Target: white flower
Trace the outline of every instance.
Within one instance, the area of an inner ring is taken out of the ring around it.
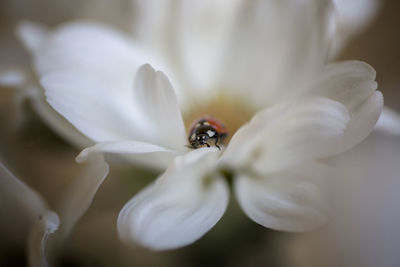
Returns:
[[[302,231],[311,229],[322,222],[324,218],[320,183],[327,172],[324,160],[351,148],[365,138],[377,121],[383,105],[382,94],[376,90],[375,70],[364,62],[350,61],[326,64],[334,23],[331,1],[310,0],[260,1],[214,1],[185,2],[170,9],[156,9],[157,16],[142,17],[141,36],[138,42],[100,24],[84,22],[66,24],[51,32],[30,24],[21,24],[20,35],[33,56],[35,69],[45,92],[48,103],[82,133],[97,144],[82,151],[76,160],[83,161],[99,153],[109,153],[121,155],[130,160],[166,170],[156,181],[130,200],[121,211],[118,220],[119,235],[124,240],[137,242],[154,249],[171,249],[192,243],[214,226],[224,213],[229,197],[228,181],[232,180],[234,193],[244,212],[254,221],[266,227],[289,231]],[[190,112],[209,114],[213,106],[234,113],[243,106],[253,118],[233,134],[225,149],[211,148],[189,149],[183,120]],[[149,9],[150,2],[142,2],[144,10]],[[146,62],[166,72],[156,71]]]

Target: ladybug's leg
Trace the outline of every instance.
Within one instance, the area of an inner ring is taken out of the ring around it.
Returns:
[[[220,136],[216,135],[215,140],[215,145],[220,151],[221,149],[219,145],[218,146],[219,137]]]

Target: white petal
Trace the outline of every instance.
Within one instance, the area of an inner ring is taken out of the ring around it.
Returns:
[[[171,150],[167,148],[148,143],[133,141],[127,141],[107,142],[99,143],[91,147],[85,149],[77,156],[76,160],[80,162],[84,161],[93,154],[100,153],[108,153],[120,155],[136,163],[140,163],[147,166],[155,167],[160,169],[164,169],[168,167],[172,161],[175,156],[179,155],[178,151]]]
[[[364,62],[360,61],[342,61],[344,62],[339,62],[327,64],[323,69],[317,80],[307,93],[311,95],[317,95],[329,98],[344,104],[351,114],[355,109],[374,93],[377,88],[377,84],[375,80],[376,76],[376,72],[371,66]]]
[[[86,166],[78,178],[74,179],[74,181],[65,188],[62,199],[60,202],[59,213],[62,223],[60,231],[60,238],[61,240],[69,234],[75,224],[86,211],[89,208],[98,189],[108,174],[109,170],[109,166],[104,160],[103,155],[94,154],[90,157],[86,159]]]
[[[203,166],[197,166],[193,171],[205,172],[209,171],[214,168],[217,163],[217,156],[220,152],[218,148],[212,147],[208,148],[203,148],[194,150],[187,153],[183,156],[175,158],[174,163],[168,170],[178,170],[181,168],[186,170],[187,166],[197,165],[200,161],[204,161],[204,164],[199,164]]]
[[[234,24],[240,1],[236,0],[206,0],[194,2],[186,0],[176,7],[174,16],[173,29],[176,33],[176,41],[177,50],[181,56],[181,62],[182,76],[186,78],[189,83],[191,89],[194,89],[192,97],[198,101],[204,101],[218,92],[215,88],[215,83],[221,71],[224,52],[227,46],[228,38],[233,30]]]
[[[270,1],[258,0],[256,1],[243,1],[243,6],[237,20],[237,24],[227,52],[224,73],[223,87],[234,91],[257,107],[264,107],[279,100],[285,99],[293,92],[301,89],[319,70],[325,62],[333,32],[334,9],[329,1],[313,0],[294,0]]]
[[[26,73],[24,71],[20,70],[11,70],[4,72],[0,73],[0,86],[14,87],[18,88],[22,86],[26,83],[27,77]]]
[[[45,214],[41,215],[39,219],[33,227],[30,233],[28,241],[28,256],[29,266],[36,267],[47,267],[48,265],[46,258],[46,246],[49,235],[55,232],[58,228],[60,224],[60,220],[57,214],[48,210]]]
[[[150,65],[146,64],[139,68],[135,79],[134,94],[135,105],[145,117],[152,125],[152,127],[147,134],[152,135],[151,129],[155,137],[152,141],[158,144],[162,144],[167,147],[182,151],[184,150],[186,142],[186,133],[182,117],[175,93],[167,77],[162,72],[158,71],[156,72]]]
[[[131,97],[129,103],[127,100],[119,101],[118,97],[113,96],[113,92],[107,88],[95,78],[88,75],[76,72],[68,73],[54,73],[46,75],[41,79],[41,83],[45,89],[46,97],[49,104],[59,113],[63,116],[80,131],[95,142],[112,141],[123,139],[140,139],[144,134],[137,122],[141,122],[139,118],[134,118],[134,114],[138,115],[133,108],[133,101]]]
[[[281,104],[257,113],[250,123],[242,128],[234,135],[223,156],[223,161],[227,164],[235,167],[240,166],[252,166],[256,170],[263,173],[267,173],[276,171],[298,163],[331,155],[331,151],[328,150],[335,141],[341,137],[350,118],[346,108],[338,102],[323,98],[310,98],[301,100],[296,103]]]
[[[39,194],[16,177],[0,162],[0,195],[2,200],[0,203],[1,221],[2,225],[1,230],[7,233],[9,232],[17,238],[20,233],[11,231],[17,229],[21,232],[27,233],[27,228],[36,221],[38,217],[46,211],[47,205],[43,198]],[[25,231],[22,229],[26,228]]]
[[[28,79],[29,75],[27,74],[26,70],[22,69],[13,69],[15,70],[10,70],[0,73],[0,89],[13,89],[13,98],[11,99],[13,103],[12,108],[13,109],[8,117],[8,125],[7,129],[12,132],[19,128],[25,120],[26,114],[24,107],[27,99],[29,99],[30,94],[25,89]]]
[[[0,206],[1,220],[0,220],[2,236],[11,235],[14,243],[22,233],[26,235],[22,238],[28,241],[27,253],[30,266],[47,266],[45,251],[46,249],[48,235],[55,232],[58,228],[60,222],[57,215],[53,212],[48,210],[47,205],[40,195],[17,178],[0,162],[0,193],[1,199]]]
[[[93,144],[90,140],[80,132],[53,109],[49,105],[46,101],[42,89],[37,84],[34,78],[30,72],[26,70],[21,69],[19,70],[14,70],[3,73],[0,76],[0,85],[13,87],[16,90],[14,99],[16,103],[15,106],[15,116],[14,121],[17,126],[22,123],[26,114],[24,107],[27,100],[32,100],[31,104],[37,113],[46,124],[54,131],[70,143],[78,148],[86,147]]]
[[[389,134],[396,135],[400,135],[400,114],[396,113],[395,111],[385,107],[382,112],[376,125],[375,130],[385,132]]]
[[[31,87],[24,89],[30,93],[28,93],[33,107],[37,113],[46,124],[54,131],[60,136],[79,149],[92,145],[93,143],[92,141],[80,132],[70,123],[63,117],[52,108],[45,100],[42,90],[36,86],[29,86]]]
[[[137,35],[142,41],[165,57],[169,59],[180,79],[184,84],[184,93],[189,94],[192,100],[201,101],[216,93],[214,83],[220,72],[223,53],[226,47],[229,36],[232,30],[235,17],[240,1],[236,0],[214,0],[192,1],[188,0],[180,1],[168,0],[155,3],[150,1],[136,0],[134,4],[135,19],[134,24]]]
[[[309,100],[302,103],[297,107],[289,111],[289,114],[282,118],[278,125],[272,126],[277,128],[275,128],[263,138],[268,139],[268,144],[261,146],[264,150],[254,164],[256,169],[262,172],[276,170],[306,160],[326,157],[331,155],[335,152],[329,150],[331,144],[338,140],[341,140],[343,134],[350,119],[349,115],[345,107],[341,103],[322,98],[320,99]]]
[[[365,101],[354,111],[348,124],[344,132],[342,137],[331,144],[328,145],[326,149],[330,151],[330,155],[336,155],[345,151],[353,147],[359,143],[367,137],[373,129],[382,111],[383,105],[383,97],[381,92],[377,91],[372,95]]]
[[[146,135],[140,131],[146,123],[133,107],[133,92],[132,88],[135,73],[140,65],[151,60],[135,43],[122,34],[99,24],[86,22],[76,22],[61,26],[43,38],[38,48],[33,52],[35,69],[41,78],[41,83],[45,90],[49,102],[61,115],[65,117],[79,130],[94,141],[109,141],[119,139],[137,139]]]
[[[155,250],[173,249],[190,244],[200,238],[216,224],[223,214],[227,206],[229,194],[226,182],[213,172],[216,165],[218,154],[215,150],[198,149],[179,159],[154,183],[143,190],[129,201],[121,211],[118,220],[118,230],[120,238],[127,242],[135,242]]]
[[[247,123],[238,129],[232,137],[221,158],[221,165],[227,165],[231,168],[233,167],[239,169],[249,165],[257,154],[258,141],[259,142],[265,143],[268,140],[261,140],[262,138],[258,137],[270,125],[274,125],[289,108],[286,102],[281,104],[277,104],[265,110],[259,112]]]
[[[242,209],[253,221],[266,227],[278,230],[293,231],[308,231],[318,226],[326,220],[325,216],[323,212],[325,199],[323,199],[321,179],[326,171],[323,167],[316,164],[298,167],[263,177],[253,177],[244,175],[240,175],[235,181],[234,186],[236,197]]]
[[[348,43],[353,40],[355,36],[367,28],[371,22],[376,16],[382,4],[382,2],[378,0],[354,0],[350,1],[346,0],[333,0],[337,11],[337,28],[333,44],[331,51],[331,57],[337,56]]]
[[[377,84],[375,81],[376,74],[374,69],[366,63],[359,61],[345,61],[343,62],[333,63],[326,66],[318,80],[308,94],[324,96],[344,104],[349,112],[351,119],[347,126],[341,139],[331,145],[329,149],[332,156],[349,149],[363,140],[371,131],[380,115],[383,105],[383,101],[382,94],[377,90]]]
[[[17,30],[17,34],[20,39],[27,50],[33,53],[38,49],[39,49],[42,43],[46,38],[48,33],[48,29],[44,26],[37,23],[28,22],[26,21],[27,22],[22,22],[18,24]]]
[[[132,7],[134,15],[132,18],[133,20],[133,29],[135,37],[136,37],[147,46],[151,47],[155,50],[160,50],[164,49],[164,45],[163,41],[165,41],[167,29],[165,29],[171,25],[168,25],[169,14],[168,14],[173,6],[173,2],[170,0],[161,0],[154,4],[153,2],[144,0],[132,0]]]
[[[93,22],[78,21],[65,24],[48,33],[33,53],[35,69],[40,75],[55,71],[84,71],[101,75],[97,78],[108,84],[120,85],[121,83],[132,82],[132,77],[139,65],[150,59],[145,57],[145,51],[125,35],[111,28],[101,24]]]

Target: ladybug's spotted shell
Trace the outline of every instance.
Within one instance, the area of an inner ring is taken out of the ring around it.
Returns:
[[[215,129],[218,134],[223,135],[228,133],[225,127],[222,123],[215,119],[211,117],[204,117],[195,121],[191,126],[189,131],[190,135],[193,133],[196,128],[202,125],[209,125]]]

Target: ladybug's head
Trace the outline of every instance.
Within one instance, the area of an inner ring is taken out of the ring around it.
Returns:
[[[207,133],[199,133],[197,134],[196,134],[190,138],[190,144],[193,148],[197,148],[202,147],[208,144],[209,143],[207,143],[210,137],[209,136]]]
[[[207,142],[209,138],[209,135],[206,133],[202,134],[197,134],[196,137],[196,142],[200,145],[205,145]]]

